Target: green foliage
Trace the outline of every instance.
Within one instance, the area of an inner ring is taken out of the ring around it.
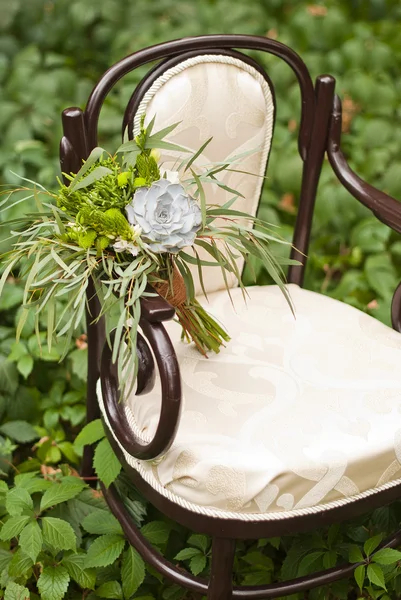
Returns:
[[[12,172],[51,186],[57,173],[58,146],[61,133],[60,112],[67,106],[83,106],[96,80],[115,61],[144,46],[174,38],[217,32],[268,34],[296,48],[313,73],[331,72],[336,75],[347,121],[342,143],[357,174],[401,199],[401,136],[399,127],[401,49],[399,1],[325,1],[313,12],[313,3],[288,0],[258,0],[249,4],[236,0],[190,0],[127,3],[120,0],[60,0],[53,2],[15,0],[1,3],[0,70],[1,183],[8,185],[20,182]],[[148,540],[162,550],[168,559],[206,578],[210,567],[210,538],[189,532],[170,522],[147,504],[116,466],[102,468],[101,457],[111,457],[100,420],[80,430],[85,417],[86,341],[78,325],[61,363],[63,348],[53,340],[51,351],[35,334],[33,314],[21,311],[23,285],[9,273],[0,300],[0,510],[0,589],[5,600],[77,598],[181,599],[178,588],[161,579],[126,542],[99,492],[91,490],[75,473],[85,444],[100,442],[98,470],[109,485],[113,480],[124,497],[127,509]],[[310,600],[362,598],[399,599],[401,552],[380,547],[381,540],[399,525],[401,514],[399,502],[349,523],[307,534],[237,544],[234,578],[237,585],[261,584],[309,573],[348,560],[356,565],[354,578],[309,593]],[[391,294],[400,277],[401,241],[347,194],[338,184],[325,163],[319,189],[305,286],[353,305],[388,323]],[[284,238],[291,239],[300,181],[301,164],[296,145],[300,105],[296,81],[289,68],[273,56],[262,59],[275,86],[277,101],[275,137],[259,217],[280,226]],[[146,71],[146,66],[119,82],[106,103],[100,119],[100,144],[112,151],[119,145],[122,113],[136,83]],[[21,204],[0,211],[0,220],[21,217]],[[268,273],[255,262],[254,269],[258,283],[270,282]],[[16,324],[22,315],[19,343],[15,343]],[[247,283],[255,281],[251,268],[244,277]],[[4,232],[0,233],[2,251],[8,247]]]

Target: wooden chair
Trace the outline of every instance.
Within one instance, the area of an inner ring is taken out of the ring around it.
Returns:
[[[232,570],[236,539],[252,539],[292,534],[353,517],[400,498],[401,486],[398,406],[401,395],[399,360],[401,346],[401,284],[395,292],[392,305],[393,330],[352,307],[302,288],[317,186],[325,152],[337,177],[350,193],[395,231],[401,232],[401,203],[361,180],[348,165],[341,148],[341,101],[335,94],[335,79],[327,74],[318,77],[314,86],[307,68],[296,52],[275,40],[245,35],[211,35],[168,42],[136,52],[111,67],[95,86],[84,111],[71,107],[62,113],[64,136],[61,142],[61,170],[75,173],[97,143],[98,117],[105,98],[120,78],[148,62],[158,61],[131,95],[122,123],[132,139],[141,114],[156,115],[156,129],[181,120],[173,138],[196,149],[211,134],[213,159],[222,159],[259,140],[263,147],[252,159],[257,172],[265,173],[274,123],[275,104],[273,84],[259,64],[237,50],[245,49],[270,53],[287,62],[298,79],[302,103],[298,143],[303,165],[303,177],[291,256],[302,264],[289,267],[288,280],[297,318],[293,318],[275,286],[251,288],[247,309],[239,298],[234,312],[213,273],[208,280],[212,312],[222,319],[233,338],[227,348],[206,360],[188,345],[180,344],[177,330],[168,323],[175,311],[162,297],[143,299],[138,347],[139,368],[137,393],[119,404],[117,375],[109,347],[104,342],[104,324],[92,324],[100,305],[92,288],[88,293],[88,331],[89,361],[87,420],[103,417],[110,441],[126,472],[145,497],[167,516],[194,531],[213,536],[210,581],[195,577],[167,561],[149,544],[132,522],[113,485],[103,493],[129,540],[147,562],[167,578],[212,600],[276,598],[320,586],[351,575],[356,565],[345,564],[296,580],[257,587],[232,587]],[[238,182],[247,192],[246,210],[256,210],[261,191],[260,179],[245,176]],[[92,474],[92,452],[88,447],[83,462],[84,475]],[[360,436],[357,419],[362,409],[369,433]],[[383,544],[390,547],[401,543],[400,530]],[[155,362],[157,366],[160,390],[155,385]]]

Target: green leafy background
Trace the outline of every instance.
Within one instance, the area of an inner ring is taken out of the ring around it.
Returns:
[[[344,103],[344,149],[351,164],[365,180],[401,199],[401,68],[400,3],[388,0],[330,0],[314,3],[291,0],[197,0],[134,0],[0,0],[0,183],[7,185],[18,183],[17,173],[52,188],[58,171],[58,146],[61,134],[60,115],[62,108],[77,105],[83,107],[94,83],[113,62],[142,47],[178,37],[221,32],[267,35],[291,46],[302,55],[313,77],[326,72],[333,74]],[[78,331],[67,359],[60,364],[58,346],[41,355],[30,318],[25,324],[20,343],[15,343],[15,325],[23,293],[19,280],[10,277],[0,300],[0,521],[0,596],[6,599],[129,598],[176,600],[190,597],[146,566],[136,552],[125,542],[120,526],[108,511],[103,498],[77,476],[84,442],[99,441],[96,451],[98,474],[110,483],[120,472],[98,422],[76,437],[83,428],[87,346],[84,331]],[[349,303],[389,324],[391,296],[401,277],[401,240],[376,220],[337,183],[326,161],[319,189],[305,286]],[[401,595],[400,552],[381,550],[372,559],[368,558],[387,533],[399,525],[401,509],[396,503],[352,522],[304,535],[238,543],[234,574],[236,584],[261,584],[301,575],[348,560],[361,564],[351,579],[310,593],[309,598],[397,598]],[[284,236],[291,239],[299,190],[301,166],[296,143],[299,120],[299,90],[289,67],[274,57],[260,58],[274,83],[277,97],[277,125],[260,216],[280,226]],[[207,575],[210,562],[210,540],[170,522],[148,505],[120,473],[117,482],[132,517],[152,544],[193,573]],[[101,144],[112,150],[119,142],[123,109],[133,89],[147,69],[141,69],[121,81],[106,103],[100,119]],[[23,208],[19,205],[0,213],[1,221],[18,215]],[[259,269],[258,283],[268,283],[267,275]],[[0,245],[7,248],[6,231],[1,230]]]

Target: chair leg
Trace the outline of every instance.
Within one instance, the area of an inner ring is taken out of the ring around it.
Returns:
[[[99,316],[101,309],[93,281],[90,279],[87,292],[88,298],[88,305],[86,318],[87,322],[88,354],[87,402],[86,409],[86,422],[88,423],[100,417],[100,411],[98,403],[96,387],[99,376],[100,358],[105,341],[105,329],[103,317],[94,322]],[[93,478],[96,475],[93,467],[93,460],[94,450],[92,446],[85,446],[81,468],[81,477]],[[87,481],[92,486],[96,486],[96,481]]]
[[[233,587],[233,565],[235,553],[235,540],[223,538],[214,538],[212,545],[212,557],[210,578],[207,596],[207,600],[231,600]]]

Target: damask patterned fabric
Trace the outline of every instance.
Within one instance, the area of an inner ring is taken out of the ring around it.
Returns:
[[[155,116],[154,132],[178,122],[177,128],[165,139],[196,152],[209,138],[213,139],[194,163],[193,168],[199,172],[205,172],[204,166],[213,162],[224,162],[227,158],[242,155],[241,164],[233,167],[244,172],[224,171],[218,175],[221,182],[244,195],[236,200],[235,209],[255,216],[257,209],[273,132],[274,106],[272,95],[267,81],[256,69],[237,59],[223,55],[203,55],[188,59],[170,69],[157,79],[145,95],[139,107],[134,122],[134,134],[139,132],[141,114],[146,113],[146,124]],[[226,288],[220,269],[204,267],[203,271],[205,287],[208,292]],[[233,197],[233,193],[214,185],[205,184],[208,204],[223,204]],[[182,159],[182,153],[164,151],[161,158],[164,169],[174,170]],[[196,265],[192,269],[198,287],[196,292],[201,294]],[[210,256],[198,246],[199,256],[210,261]],[[237,285],[236,277],[231,277],[231,285]],[[239,270],[242,270],[242,261],[238,261]]]
[[[220,354],[203,357],[193,346],[180,342],[180,327],[172,322],[167,325],[178,355],[183,385],[184,403],[180,425],[174,444],[164,457],[150,462],[138,461],[127,455],[127,461],[161,493],[196,510],[208,507],[240,514],[270,515],[274,513],[287,514],[311,507],[321,508],[335,501],[347,501],[363,493],[372,493],[401,479],[401,335],[369,316],[343,303],[291,284],[288,288],[295,307],[295,318],[277,286],[248,287],[249,297],[245,305],[240,288],[232,290],[234,308],[226,292],[217,292],[209,296],[209,303],[202,301],[210,312],[224,324],[232,338]],[[154,434],[160,413],[160,387],[158,381],[154,390],[146,396],[131,395],[126,402],[126,413],[133,429],[148,441]]]

